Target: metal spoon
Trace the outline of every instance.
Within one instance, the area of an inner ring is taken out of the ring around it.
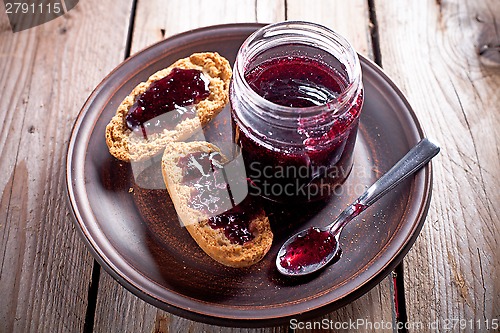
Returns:
[[[276,265],[279,272],[288,276],[303,276],[318,271],[329,263],[340,252],[339,237],[344,227],[353,219],[404,180],[424,166],[435,156],[439,153],[440,148],[428,139],[424,138],[414,147],[386,173],[380,178],[349,206],[330,224],[321,228],[314,227],[302,231],[289,238],[281,247],[276,258]]]

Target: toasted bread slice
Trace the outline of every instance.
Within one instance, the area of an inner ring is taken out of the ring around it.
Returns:
[[[186,58],[177,61],[167,68],[159,71],[150,76],[148,80],[137,85],[134,89],[121,103],[106,129],[105,137],[110,153],[117,158],[124,161],[139,161],[153,156],[163,151],[164,147],[168,142],[185,140],[197,131],[200,127],[204,126],[214,118],[224,107],[227,103],[229,98],[229,85],[232,73],[229,62],[218,53],[196,53]],[[211,95],[194,105],[197,117],[189,118],[180,122],[171,130],[164,129],[162,132],[149,134],[147,138],[132,131],[126,126],[125,118],[129,110],[141,94],[145,92],[152,83],[167,76],[173,68],[188,69],[196,69],[202,71],[204,76],[210,81],[208,87]]]
[[[273,237],[268,218],[262,208],[252,206],[250,214],[248,228],[253,238],[241,244],[230,239],[226,235],[223,228],[214,228],[209,222],[209,216],[206,212],[193,208],[192,201],[193,185],[185,182],[186,171],[180,164],[181,159],[196,153],[221,153],[217,146],[205,142],[195,141],[193,142],[173,142],[167,144],[162,160],[162,171],[164,180],[171,198],[183,225],[201,248],[205,252],[213,259],[227,266],[234,267],[245,267],[250,266],[260,261],[270,249]],[[226,158],[221,155],[221,164],[227,163]]]

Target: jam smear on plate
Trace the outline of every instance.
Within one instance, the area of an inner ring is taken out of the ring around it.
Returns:
[[[174,68],[168,75],[161,79],[151,83],[147,90],[139,96],[128,112],[125,119],[126,126],[131,130],[141,132],[144,137],[147,138],[147,134],[160,132],[165,129],[172,130],[182,121],[196,116],[196,111],[193,105],[210,96],[209,81],[200,70]]]

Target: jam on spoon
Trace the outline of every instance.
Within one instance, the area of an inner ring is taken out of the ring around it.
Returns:
[[[285,255],[280,257],[280,262],[282,267],[288,270],[299,271],[305,266],[313,265],[321,263],[337,246],[337,241],[329,231],[323,231],[312,226],[306,233],[296,238],[293,242],[288,245]]]
[[[380,178],[330,224],[322,228],[310,228],[300,232],[289,238],[281,247],[276,258],[276,265],[279,272],[285,275],[292,276],[306,275],[317,271],[324,267],[335,258],[340,250],[339,240],[340,234],[345,225],[404,180],[427,164],[431,159],[439,153],[440,148],[428,139],[423,139],[414,147],[385,174]]]

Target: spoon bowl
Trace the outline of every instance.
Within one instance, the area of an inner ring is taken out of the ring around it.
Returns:
[[[341,249],[339,241],[340,235],[344,227],[353,219],[408,177],[418,171],[439,153],[440,147],[425,137],[386,173],[381,177],[350,205],[330,224],[321,228],[313,227],[299,232],[291,237],[281,246],[276,258],[276,267],[281,274],[288,276],[304,276],[321,270],[335,259],[340,257]]]
[[[336,258],[340,258],[341,250],[339,240],[340,232],[336,235],[332,235],[327,228],[314,228],[318,234],[328,234],[327,240],[328,244],[323,244],[323,249],[318,251],[315,242],[307,239],[308,236],[312,234],[311,228],[300,231],[291,237],[283,244],[278,253],[276,260],[276,265],[279,272],[284,275],[290,275],[291,270],[294,272],[293,276],[302,276],[321,269],[327,263],[331,262]],[[307,270],[302,269],[303,263],[307,263]],[[292,267],[301,267],[298,269],[290,269]],[[311,264],[311,256],[315,260]],[[296,240],[301,240],[299,245]],[[290,249],[298,248],[294,250]]]

